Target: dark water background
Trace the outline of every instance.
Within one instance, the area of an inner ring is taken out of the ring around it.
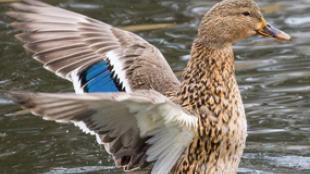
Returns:
[[[255,37],[235,45],[238,68],[237,74],[245,105],[249,127],[249,135],[246,148],[240,168],[240,173],[257,174],[310,174],[310,168],[310,27],[310,0],[276,0],[261,0],[260,5],[264,7],[268,21],[291,34],[294,38],[292,42],[282,43],[267,39]],[[8,117],[3,114],[17,110],[16,106],[7,106],[7,101],[0,98],[0,174],[17,174],[39,173],[43,174],[78,173],[123,173],[119,170],[114,168],[111,158],[97,145],[94,137],[82,133],[76,128],[71,125],[64,125],[43,121],[30,115],[16,117],[14,116]],[[163,53],[175,71],[183,69],[187,60],[191,44],[196,32],[196,28],[203,13],[207,11],[216,1],[211,0],[89,0],[48,0],[52,4],[79,12],[117,26],[140,24],[177,23],[176,28],[139,32],[137,33],[158,47]],[[0,6],[0,90],[8,89],[52,92],[73,91],[72,85],[46,71],[26,54],[19,43],[13,37],[14,32],[8,25],[9,20],[2,14],[7,8]]]

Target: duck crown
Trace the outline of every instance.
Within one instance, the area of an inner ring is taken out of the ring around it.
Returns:
[[[198,39],[207,43],[217,46],[222,46],[226,44],[231,44],[240,40],[245,39],[251,36],[256,34],[258,28],[264,20],[261,12],[257,4],[252,0],[223,0],[217,4],[206,13],[199,27],[198,32]]]

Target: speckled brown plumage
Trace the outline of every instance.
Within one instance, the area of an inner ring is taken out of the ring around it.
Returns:
[[[209,48],[198,40],[193,44],[192,51],[192,57],[188,65],[184,74],[184,80],[181,85],[181,89],[177,94],[177,100],[181,105],[189,110],[196,115],[199,119],[197,134],[193,141],[179,161],[175,168],[175,173],[211,173],[236,173],[240,158],[245,145],[246,133],[246,120],[242,102],[235,76],[234,59],[232,48],[230,46],[221,48]]]
[[[8,13],[8,15],[21,21],[12,26],[18,29],[25,29],[29,31],[16,36],[25,43],[26,49],[35,53],[34,58],[44,64],[47,69],[66,79],[76,82],[74,77],[98,60],[109,60],[112,69],[123,91],[114,93],[84,94],[83,95],[69,94],[24,93],[8,92],[7,97],[27,108],[34,114],[49,120],[67,123],[73,123],[86,132],[97,136],[98,143],[103,144],[107,151],[112,155],[116,165],[127,171],[146,167],[150,163],[154,164],[151,173],[156,174],[236,174],[245,145],[247,133],[247,125],[242,101],[235,76],[234,54],[232,45],[236,42],[257,34],[282,40],[290,40],[289,36],[283,32],[267,24],[256,3],[252,0],[224,0],[216,4],[203,18],[198,30],[198,35],[192,45],[191,56],[183,76],[183,82],[179,82],[159,50],[141,38],[132,33],[121,30],[96,20],[33,0],[23,0],[10,6],[16,10]],[[54,13],[52,17],[45,11],[62,13]],[[78,54],[74,53],[77,49],[83,51]],[[64,26],[64,22],[72,24]],[[32,21],[30,24],[24,21]],[[62,43],[66,45],[58,47]],[[48,35],[48,39],[43,40]]]
[[[250,0],[224,0],[213,7],[204,17],[198,30],[198,37],[192,45],[191,56],[183,76],[184,80],[181,85],[173,100],[182,106],[198,117],[198,125],[197,134],[193,141],[178,161],[172,173],[177,174],[194,174],[198,173],[209,174],[232,174],[237,173],[238,166],[245,146],[247,131],[247,127],[246,118],[242,101],[235,76],[235,72],[234,57],[232,45],[233,43],[246,38],[254,34],[264,25],[265,21],[258,7],[254,1]],[[247,13],[252,17],[252,20],[246,19]]]

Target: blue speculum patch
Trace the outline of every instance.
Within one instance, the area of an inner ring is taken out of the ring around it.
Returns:
[[[114,75],[112,71],[113,67],[110,65],[108,61],[103,60],[103,61],[98,62],[95,64],[86,69],[81,75],[82,83],[82,85],[84,92],[90,92],[88,93],[97,92],[114,92],[125,91],[121,86],[121,85],[118,79],[112,77]]]

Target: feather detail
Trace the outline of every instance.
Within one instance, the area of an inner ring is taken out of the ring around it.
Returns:
[[[63,123],[72,123],[81,128],[83,132],[96,136],[98,143],[103,144],[108,153],[112,155],[117,166],[123,167],[127,170],[131,170],[144,167],[149,163],[155,163],[151,174],[168,174],[180,156],[190,143],[195,135],[195,130],[198,125],[198,119],[187,112],[156,91],[138,91],[129,94],[125,93],[85,94],[81,95],[71,94],[24,93],[18,92],[9,92],[5,95],[15,102],[30,110],[33,114],[41,117],[46,120],[52,120]],[[167,112],[168,107],[171,111]]]
[[[123,60],[118,57],[120,56],[114,53],[116,52],[110,51],[107,53],[107,57],[110,63],[113,68],[114,74],[115,75],[114,78],[118,78],[120,82],[120,83],[124,89],[124,90],[128,92],[132,92],[132,90],[128,81],[128,79],[126,73],[126,69],[124,68],[124,64],[120,61]]]
[[[158,49],[140,37],[132,33],[111,26],[107,24],[91,18],[35,0],[23,0],[9,5],[13,9],[5,14],[17,20],[11,24],[11,27],[23,31],[15,37],[24,43],[24,48],[32,53],[34,58],[38,61],[43,64],[46,69],[65,79],[72,81],[77,92],[80,94],[82,86],[76,86],[84,84],[78,83],[77,77],[82,78],[84,71],[98,62],[103,61],[109,61],[113,67],[113,77],[119,84],[121,89],[129,92],[138,89],[154,89],[160,92],[165,92],[175,88],[180,84],[170,67]],[[163,83],[158,83],[155,81],[162,81],[161,78],[165,79]],[[133,55],[136,57],[128,58]],[[142,62],[143,68],[140,67]]]
[[[80,74],[81,80],[81,84],[80,84],[84,92],[117,92],[124,91],[126,90],[122,88],[123,82],[119,80],[115,72],[113,66],[109,63],[111,62],[107,61],[102,60],[102,61],[96,63],[91,66],[82,72],[81,76]]]

